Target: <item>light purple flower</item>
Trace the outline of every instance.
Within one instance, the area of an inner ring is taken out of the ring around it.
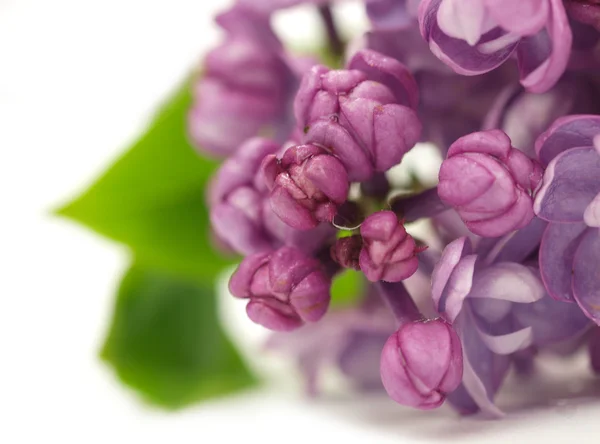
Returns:
[[[543,184],[536,196],[534,210],[539,217],[550,222],[543,236],[539,257],[541,276],[550,295],[556,299],[564,301],[575,301],[587,316],[595,322],[600,324],[600,272],[598,266],[600,259],[600,137],[600,117],[581,115],[558,119],[536,142],[536,150],[542,162],[549,162],[544,175]]]
[[[396,282],[406,279],[414,274],[418,267],[418,260],[416,254],[423,249],[418,248],[414,240],[406,231],[402,223],[392,211],[380,211],[369,216],[360,227],[360,232],[363,242],[359,257],[360,268],[368,280],[374,282],[379,281]]]
[[[236,297],[250,299],[246,308],[247,314],[252,321],[272,330],[288,331],[298,328],[306,322],[315,322],[322,318],[329,307],[331,279],[324,271],[319,261],[292,247],[283,247],[275,251],[254,254],[246,257],[232,276],[229,285],[230,292]]]
[[[448,149],[447,159],[443,162],[439,175],[438,193],[441,200],[455,208],[466,225],[473,233],[486,237],[496,237],[526,226],[534,216],[531,196],[540,181],[542,170],[536,162],[511,146],[511,142],[507,135],[498,129],[470,134],[459,139]]]
[[[565,70],[569,58],[572,36],[562,0],[422,0],[419,9],[419,19],[422,35],[428,42],[433,53],[458,73],[465,75],[476,75],[495,69],[515,54],[519,65],[521,84],[531,92],[544,92],[553,86]]]
[[[298,125],[304,132],[303,142],[323,146],[339,158],[346,168],[350,181],[366,181],[377,171],[384,171],[399,163],[403,156],[420,139],[421,125],[414,110],[418,103],[418,93],[416,83],[406,68],[396,60],[366,49],[356,53],[349,62],[346,70],[330,70],[322,66],[315,66],[303,79],[294,104],[295,113]]]
[[[381,356],[380,370],[383,384],[389,396],[395,401],[401,404],[425,410],[439,407],[445,400],[447,394],[455,390],[461,382],[463,370],[463,361],[460,341],[456,333],[448,323],[440,318],[433,320],[418,320],[404,324],[396,332],[390,336],[384,346]]]
[[[473,252],[470,241],[463,237],[451,242],[445,249],[432,274],[432,297],[439,313],[454,326],[461,339],[464,356],[464,374],[461,386],[447,398],[462,413],[472,413],[480,409],[488,414],[501,417],[502,413],[493,403],[493,398],[509,368],[511,353],[529,347],[533,341],[533,330],[530,326],[514,331],[513,304],[531,303],[541,299],[545,292],[542,284],[531,269],[515,262],[487,262]]]
[[[321,222],[331,222],[337,211],[337,207],[346,201],[349,189],[349,182],[345,167],[338,159],[323,148],[312,144],[289,147],[280,159],[274,154],[265,157],[261,168],[265,178],[266,185],[270,190],[270,199],[272,210],[287,224],[296,229],[303,230],[314,228]]]
[[[285,141],[293,128],[292,101],[300,77],[284,53],[281,44],[269,26],[268,17],[243,7],[237,6],[217,18],[217,22],[228,32],[225,41],[206,56],[203,74],[194,86],[194,103],[188,115],[188,126],[191,137],[198,149],[219,156],[230,155],[248,138],[262,134],[268,134],[279,142]]]

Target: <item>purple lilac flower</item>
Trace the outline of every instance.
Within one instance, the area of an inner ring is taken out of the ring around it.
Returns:
[[[443,162],[439,175],[438,193],[441,200],[455,208],[461,218],[473,233],[487,237],[496,237],[526,226],[534,216],[531,196],[540,181],[542,170],[536,162],[511,146],[511,141],[506,134],[499,130],[491,130],[471,134],[458,139],[448,150],[447,159]]]
[[[362,247],[359,257],[360,268],[367,279],[373,282],[380,281],[396,282],[406,279],[415,273],[418,267],[418,261],[416,254],[423,249],[418,248],[414,240],[406,231],[402,223],[392,211],[380,211],[369,216],[360,227],[360,232],[362,239]]]
[[[270,199],[272,210],[284,222],[294,228],[301,230],[307,230],[315,227],[321,222],[331,222],[337,211],[337,207],[346,201],[349,189],[349,182],[345,167],[338,159],[323,148],[312,144],[289,147],[279,160],[275,154],[267,155],[262,164],[262,169],[267,187],[270,189]]]
[[[303,232],[296,230],[284,223],[273,213],[268,197],[268,191],[261,176],[257,176],[262,161],[265,156],[280,151],[280,146],[271,140],[253,137],[241,145],[238,151],[224,162],[213,179],[209,197],[211,225],[217,236],[235,251],[242,254],[252,254],[258,252],[269,251],[284,244],[296,246],[309,254],[320,248],[325,241],[332,236],[334,231],[330,226],[323,224],[312,230]]]
[[[446,320],[452,324],[460,336],[464,354],[464,374],[461,386],[447,398],[462,413],[471,413],[480,409],[488,414],[500,416],[502,412],[494,405],[492,400],[509,368],[511,353],[529,347],[533,342],[533,332],[530,326],[514,331],[514,317],[512,312],[514,305],[531,303],[542,299],[545,293],[542,284],[531,269],[516,262],[498,262],[486,260],[473,252],[470,240],[463,237],[451,242],[445,249],[432,274],[432,296],[438,310]],[[515,244],[504,243],[509,252]],[[511,260],[517,256],[509,254],[505,259]]]
[[[580,115],[560,118],[536,141],[536,151],[542,163],[548,163],[543,180],[543,184],[536,196],[534,210],[537,216],[549,222],[543,237],[539,257],[541,276],[550,295],[558,300],[576,302],[587,316],[595,322],[600,324],[600,272],[598,266],[600,259],[600,137],[600,117]]]
[[[298,328],[306,322],[315,322],[322,318],[329,306],[331,278],[325,273],[319,261],[292,247],[283,247],[278,250],[250,255],[243,260],[229,282],[229,288],[234,297],[250,299],[246,308],[247,314],[251,320],[272,330],[288,331]]]
[[[400,325],[397,331],[388,338],[381,354],[380,370],[382,382],[389,396],[398,403],[426,410],[439,407],[445,400],[447,394],[455,390],[461,382],[463,370],[463,359],[460,341],[452,326],[442,319],[427,320],[423,318],[411,297],[402,283],[388,283],[382,282],[377,285],[379,294],[391,309]]]
[[[303,142],[322,146],[338,157],[345,167],[350,181],[365,181],[378,171],[384,172],[401,161],[403,155],[420,139],[421,125],[414,110],[418,103],[417,85],[408,70],[396,60],[368,50],[363,50],[354,55],[347,65],[347,70],[330,70],[322,66],[315,66],[303,79],[294,104],[295,113],[298,125],[304,130]]]
[[[428,42],[433,53],[458,73],[465,75],[476,75],[495,69],[515,54],[517,59],[522,85],[532,92],[544,92],[551,88],[564,72],[569,58],[572,36],[562,0],[422,0],[419,9],[419,20],[422,35]]]
[[[205,59],[204,72],[194,87],[195,102],[189,113],[188,120],[189,132],[198,149],[219,156],[230,155],[247,139],[253,136],[269,134],[279,142],[285,141],[293,128],[292,99],[299,82],[300,73],[294,71],[296,66],[285,54],[280,42],[270,28],[268,16],[238,5],[215,19],[228,34],[224,43],[210,52]]]
[[[564,0],[565,8],[570,17],[580,22],[593,27],[600,32],[600,1],[596,0]]]

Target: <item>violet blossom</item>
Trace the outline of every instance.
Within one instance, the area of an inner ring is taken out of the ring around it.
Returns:
[[[576,302],[587,316],[595,322],[600,323],[600,280],[598,264],[600,257],[600,117],[580,115],[560,118],[536,141],[536,151],[542,163],[548,163],[543,180],[543,184],[536,196],[534,209],[537,216],[550,222],[545,232],[540,249],[540,268],[543,281],[550,295],[558,300]]]
[[[546,91],[552,87],[563,73],[568,63],[572,39],[572,34],[562,0],[423,0],[419,7],[419,20],[422,35],[428,42],[433,53],[458,73],[465,75],[475,75],[484,73],[494,69],[502,64],[515,54],[518,62],[522,85],[530,91],[538,93]]]

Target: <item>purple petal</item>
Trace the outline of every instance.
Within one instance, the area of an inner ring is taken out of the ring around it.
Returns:
[[[576,250],[581,240],[581,237],[587,228],[585,224],[570,224],[550,223],[544,233],[540,247],[539,258],[540,273],[545,287],[551,297],[559,301],[572,302],[573,298],[571,288],[573,261]]]
[[[533,331],[531,327],[527,327],[509,334],[495,336],[487,334],[482,331],[478,331],[482,340],[487,347],[494,353],[502,355],[507,355],[526,348],[530,346],[533,340]]]
[[[513,312],[518,323],[523,326],[528,326],[532,328],[533,334],[533,343],[537,346],[542,346],[576,337],[584,332],[590,325],[590,321],[583,313],[579,307],[575,304],[558,301],[546,295],[544,298],[531,304],[519,304],[514,306]]]
[[[573,272],[572,287],[575,300],[587,316],[595,322],[600,325],[600,229],[587,229],[583,236],[575,253],[573,263]]]
[[[592,115],[572,115],[559,118],[542,134],[537,139],[535,145],[535,150],[541,163],[546,165],[555,157],[560,153],[574,147],[588,147],[593,146],[593,142],[594,136],[600,134],[600,116]]]
[[[521,84],[531,92],[540,93],[549,90],[558,80],[565,70],[569,58],[572,41],[572,34],[562,0],[549,0],[551,8],[550,18],[546,28],[534,36],[523,38],[517,47],[517,55],[521,80]]]
[[[532,253],[537,249],[540,244],[542,237],[548,223],[538,218],[534,218],[527,226],[517,231],[508,234],[497,240],[496,244],[487,253],[485,260],[487,263],[500,262],[522,262]]]
[[[544,288],[541,281],[537,277],[528,267],[520,264],[509,262],[498,263],[487,268],[478,273],[475,279],[469,296],[475,298],[488,298],[521,303],[529,303],[534,302],[542,298],[545,294]]]
[[[432,278],[432,282],[431,295],[438,312],[442,312],[442,306],[446,303],[442,298],[443,292],[448,282],[453,271],[460,260],[472,252],[471,241],[466,237],[461,237],[447,245],[433,271]]]
[[[588,227],[593,227],[600,228],[600,194],[598,194],[590,204],[586,207],[584,214],[584,221]]]
[[[460,260],[454,269],[440,299],[443,302],[440,304],[441,312],[450,323],[454,322],[457,317],[461,312],[465,298],[470,294],[472,286],[475,267],[478,255],[469,255]]]
[[[511,55],[518,45],[518,40],[512,39],[505,42],[501,40],[506,37],[506,33],[499,28],[487,32],[480,38],[476,46],[471,46],[466,41],[448,36],[440,28],[437,22],[437,15],[441,0],[423,0],[419,8],[419,19],[422,36],[429,42],[431,51],[441,60],[459,74],[466,75],[476,75],[491,71],[506,61]]]
[[[354,70],[359,70],[367,74],[368,79],[385,85],[393,91],[397,99],[397,103],[403,105],[416,109],[418,105],[418,87],[414,78],[405,66],[397,60],[369,49],[363,49],[354,55],[347,65],[347,69]]]
[[[593,148],[582,147],[580,148],[573,148],[563,152],[554,158],[549,164],[544,174],[543,185],[536,195],[534,210],[539,217],[548,221],[561,222],[579,222],[583,220],[583,215],[586,208],[600,192],[600,157]]]

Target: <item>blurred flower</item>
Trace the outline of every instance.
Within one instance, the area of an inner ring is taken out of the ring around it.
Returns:
[[[362,248],[363,241],[361,235],[352,235],[354,236],[343,237],[337,240],[330,250],[332,259],[343,267],[346,268],[351,268],[356,270],[360,270],[359,256]]]
[[[447,158],[442,164],[439,175],[438,193],[441,200],[455,208],[466,225],[473,233],[487,237],[496,237],[526,226],[534,216],[531,196],[540,181],[542,172],[541,167],[518,150],[512,147],[510,139],[501,130],[491,130],[471,134],[460,138],[449,148]]]
[[[216,18],[217,22],[226,30],[227,36],[224,43],[210,52],[205,59],[204,72],[196,83],[194,90],[195,102],[189,113],[188,124],[190,134],[198,149],[220,157],[230,155],[248,138],[259,135],[266,135],[280,142],[286,140],[293,128],[292,101],[301,73],[295,72],[296,64],[289,59],[279,41],[270,28],[269,17],[250,8],[238,5]]]
[[[296,329],[306,322],[315,322],[322,318],[329,306],[331,279],[324,271],[319,261],[306,255],[296,248],[290,247],[283,247],[275,251],[254,254],[246,257],[232,276],[229,285],[230,292],[236,297],[250,299],[246,308],[247,314],[251,320],[269,329],[285,331]]]

